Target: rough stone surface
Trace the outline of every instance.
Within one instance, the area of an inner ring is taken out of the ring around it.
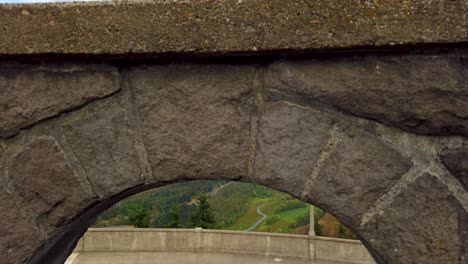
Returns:
[[[34,223],[32,218],[26,213],[26,209],[8,192],[4,188],[0,187],[0,227],[0,254],[2,263],[11,264],[23,263],[41,246],[45,239],[45,238]]]
[[[433,43],[454,43],[467,41],[467,5],[465,0],[376,1],[352,0],[331,1],[327,0],[298,0],[278,1],[264,0],[218,1],[181,0],[171,1],[116,1],[96,3],[15,5],[0,5],[0,54],[122,54],[223,53],[282,50],[297,50],[349,48],[389,45]]]
[[[395,55],[329,59],[279,63],[273,64],[269,69],[265,78],[266,88],[273,89],[304,96],[352,114],[372,119],[416,133],[435,135],[461,135],[468,136],[468,86],[466,80],[467,76],[462,73],[460,59],[457,55],[437,55],[401,56]]]
[[[68,164],[64,156],[59,148],[53,140],[49,138],[38,139],[26,145],[23,150],[10,160],[8,164],[8,174],[14,188],[39,216],[45,216],[49,224],[53,226],[61,226],[65,224],[75,217],[79,212],[88,206],[93,202],[93,198],[88,195],[81,186],[80,181]]]
[[[41,242],[32,241],[23,248],[9,243],[18,237],[0,226],[0,242],[15,250],[13,260],[31,258],[31,263],[62,263],[79,237],[99,213],[119,199],[149,187],[189,179],[213,179],[254,181],[281,190],[322,207],[337,216],[357,234],[381,263],[466,263],[466,227],[462,228],[460,223],[466,223],[466,210],[456,201],[464,199],[463,190],[456,180],[448,175],[438,177],[444,185],[431,176],[425,176],[413,183],[421,169],[442,174],[447,173],[442,164],[466,186],[464,137],[428,137],[407,132],[358,117],[371,118],[418,133],[445,135],[464,135],[466,127],[466,93],[467,81],[466,52],[462,51],[430,56],[426,53],[410,55],[348,55],[316,57],[314,61],[279,62],[267,69],[263,79],[264,65],[226,64],[158,64],[154,61],[111,61],[119,64],[122,93],[103,98],[66,110],[45,104],[46,113],[63,113],[59,116],[40,121],[33,127],[24,126],[20,133],[0,139],[0,184],[28,209],[4,218],[9,222],[22,217],[37,223],[44,235],[49,236],[39,251],[33,251]],[[77,91],[63,92],[60,87],[65,85],[91,93],[81,86],[92,85],[96,77],[102,85],[89,89],[93,91],[106,87],[114,87],[117,82],[115,70],[104,70],[109,78],[100,79],[91,74],[96,68],[82,69],[83,63],[77,63],[80,74],[90,74],[89,81],[79,83],[79,78],[63,69],[55,71],[40,62],[22,72],[22,84],[28,92],[27,72],[34,83],[41,69],[46,69],[49,86],[38,83],[40,93],[30,92],[42,103],[48,101],[40,94],[55,87],[61,91],[49,99],[58,101]],[[2,65],[4,83],[14,83],[14,75],[26,68],[6,70],[9,63]],[[0,215],[13,213],[14,203],[0,200]],[[28,97],[11,97],[12,91],[4,95],[26,103]],[[36,226],[25,223],[23,227],[35,234]],[[3,104],[6,114],[15,105]],[[10,199],[8,195],[0,192],[0,198]],[[4,224],[5,228],[16,228],[11,224]]]
[[[387,208],[377,215],[361,229],[360,233],[375,249],[381,253],[385,263],[392,263],[396,261],[400,263],[427,263],[431,264],[446,263],[461,264],[466,262],[466,258],[468,228],[466,224],[468,220],[468,213],[462,206],[451,194],[447,187],[440,183],[437,178],[429,174],[424,174],[398,194]]]
[[[286,102],[269,102],[264,105],[261,110],[261,115],[258,126],[259,130],[256,147],[256,154],[254,180],[266,185],[283,191],[299,193],[303,190],[308,178],[312,175],[314,167],[322,151],[325,147],[330,136],[330,132],[334,121],[329,117],[319,111],[312,109],[290,104]]]
[[[442,162],[448,169],[460,182],[464,186],[465,190],[468,190],[468,144],[465,148],[450,149],[446,149],[441,152],[440,157]]]
[[[323,166],[315,179],[309,192],[309,199],[318,206],[324,208],[337,217],[346,225],[354,230],[358,226],[363,215],[374,203],[382,195],[406,173],[412,165],[411,160],[384,143],[380,139],[358,127],[351,126],[343,129],[342,134],[328,160],[324,161]]]
[[[4,65],[0,67],[0,113],[0,137],[15,134],[18,130],[41,120],[58,114],[64,111],[78,107],[97,98],[103,97],[112,93],[118,90],[117,75],[115,69],[108,67],[95,67],[91,65],[85,67],[75,65],[73,66],[60,65],[43,67],[39,66],[18,66]]]
[[[178,66],[158,66],[133,70],[127,74],[128,81],[132,87],[137,111],[141,118],[143,138],[148,154],[148,159],[153,171],[153,176],[159,180],[168,180],[176,178],[240,178],[247,175],[247,165],[249,153],[249,129],[250,121],[252,80],[254,73],[253,67],[247,66],[238,67],[221,65],[182,65]]]
[[[80,163],[86,172],[86,175],[97,195],[101,198],[106,198],[142,183],[141,174],[138,161],[136,157],[132,136],[128,125],[126,112],[120,107],[112,103],[106,103],[95,106],[91,106],[64,120],[63,130],[68,143],[72,148]]]

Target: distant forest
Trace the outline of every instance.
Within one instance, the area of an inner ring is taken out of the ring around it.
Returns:
[[[251,231],[304,234],[308,234],[309,224],[310,205],[302,202],[286,194],[259,185],[235,182],[198,180],[200,181],[181,182],[143,192],[125,199],[110,208],[99,217],[93,227],[127,226],[131,225],[143,227],[165,228],[170,227],[192,228],[197,225],[194,217],[198,214],[205,214],[212,218],[208,227],[213,229],[236,230],[246,230],[263,217],[257,213],[257,206],[268,217]],[[355,238],[353,234],[331,215],[314,206],[315,224],[316,235],[345,238]],[[206,200],[200,209],[200,198]],[[200,212],[201,208],[206,212]]]

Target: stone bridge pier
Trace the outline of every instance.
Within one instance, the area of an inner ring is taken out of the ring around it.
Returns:
[[[0,252],[2,263],[63,263],[85,231],[103,211],[127,196],[152,188],[180,181],[203,179],[220,179],[253,182],[286,192],[306,202],[312,203],[332,213],[358,236],[378,263],[466,263],[468,226],[468,95],[467,2],[463,0],[445,1],[333,1],[311,0],[279,1],[152,1],[73,4],[0,5]]]

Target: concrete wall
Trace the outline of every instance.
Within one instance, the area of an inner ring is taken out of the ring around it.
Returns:
[[[319,237],[315,236],[317,237],[312,238],[315,243],[315,258],[318,259],[333,260],[349,262],[362,263],[374,263],[373,259],[365,247],[360,241],[356,240],[341,239],[335,238]]]
[[[359,241],[319,237],[311,237],[303,235],[280,234],[270,233],[225,231],[214,230],[178,229],[138,229],[130,228],[126,229],[116,228],[95,229],[90,228],[80,240],[75,248],[76,252],[136,251],[187,252],[230,253],[264,255],[283,257],[295,257],[303,259],[313,259],[334,260],[356,263],[373,263],[373,260],[365,248]]]

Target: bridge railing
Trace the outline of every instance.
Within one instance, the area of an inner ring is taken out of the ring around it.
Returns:
[[[221,253],[248,254],[309,259],[335,260],[353,263],[374,263],[366,249],[359,241],[351,240],[302,235],[250,232],[244,232],[217,230],[187,229],[148,229],[126,228],[90,228],[79,241],[75,249],[75,253],[88,252],[110,252],[114,251],[125,252],[188,252]]]

